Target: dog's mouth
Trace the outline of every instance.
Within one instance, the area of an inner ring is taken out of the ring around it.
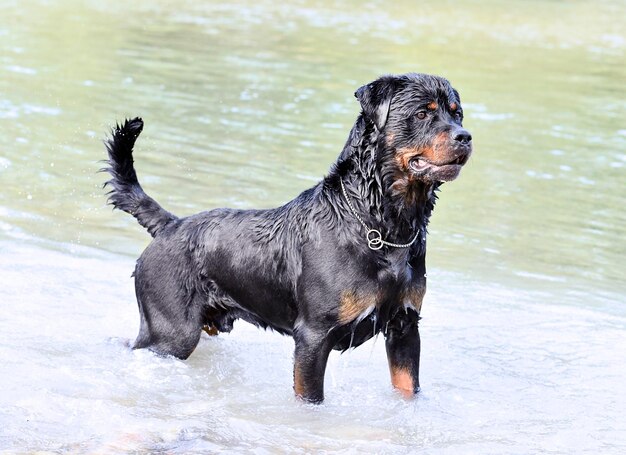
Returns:
[[[430,161],[420,156],[411,159],[409,165],[411,169],[416,172],[421,173],[427,170],[432,169],[436,169],[441,168],[447,166],[462,166],[466,164],[469,159],[470,153],[459,156],[450,162],[437,164]]]
[[[442,163],[435,163],[428,160],[421,156],[417,156],[410,160],[409,165],[410,170],[419,177],[429,177],[436,180],[447,181],[455,179],[459,174],[461,169],[468,161],[471,153],[467,153],[459,156],[448,162]]]

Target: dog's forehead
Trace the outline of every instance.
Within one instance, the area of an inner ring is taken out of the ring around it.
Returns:
[[[435,77],[431,77],[427,79],[419,79],[408,83],[406,88],[403,92],[402,96],[405,102],[411,102],[420,103],[433,101],[450,104],[453,103],[460,103],[455,91],[448,81],[442,78]]]

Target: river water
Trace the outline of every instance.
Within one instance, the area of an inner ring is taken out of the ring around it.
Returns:
[[[625,3],[621,1],[409,2],[213,2],[0,1],[0,448],[8,453],[50,452],[93,453],[281,453],[288,452],[496,454],[626,453],[626,366],[626,242]],[[181,361],[128,350],[124,342],[137,334],[138,318],[130,274],[149,237],[130,216],[107,208],[101,187],[104,134],[117,121],[140,114],[147,123],[136,152],[138,174],[148,193],[180,216],[215,207],[271,207],[285,202],[320,179],[336,157],[358,112],[353,90],[382,73],[423,72],[445,75],[462,94],[467,126],[474,136],[475,154],[456,182],[445,184],[431,223],[429,242],[429,289],[422,312],[422,392],[414,401],[403,400],[390,389],[382,338],[330,359],[326,379],[326,403],[317,407],[300,404],[292,397],[292,340],[239,322],[231,334],[204,338],[189,360]]]

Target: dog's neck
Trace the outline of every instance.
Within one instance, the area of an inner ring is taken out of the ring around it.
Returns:
[[[352,129],[342,152],[327,178],[335,189],[339,187],[338,180],[342,180],[349,194],[356,196],[351,201],[355,209],[369,227],[380,231],[387,241],[399,243],[410,242],[419,229],[424,234],[436,200],[435,191],[440,187],[438,183],[424,183],[417,180],[403,187],[402,192],[391,187],[397,177],[391,162],[394,150],[387,150],[384,138],[373,125],[368,123],[360,116]],[[353,216],[349,212],[346,216]]]

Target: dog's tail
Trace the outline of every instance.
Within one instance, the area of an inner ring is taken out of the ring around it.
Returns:
[[[108,202],[116,208],[124,211],[134,216],[143,227],[154,237],[170,222],[178,218],[165,210],[153,199],[144,192],[138,181],[133,164],[133,147],[137,138],[143,129],[143,122],[141,118],[136,118],[131,120],[126,120],[123,125],[118,125],[113,129],[111,138],[106,140],[105,144],[108,154],[108,167],[102,169],[110,174],[112,178],[103,185],[112,187],[108,195]]]

